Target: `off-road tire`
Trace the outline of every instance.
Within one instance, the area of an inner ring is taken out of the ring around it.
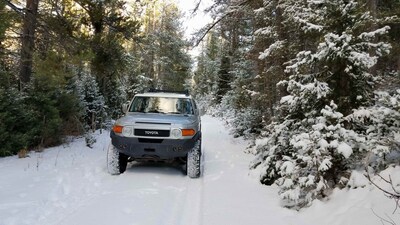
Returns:
[[[193,148],[189,151],[187,155],[186,168],[187,175],[191,178],[199,178],[201,173],[201,140],[198,140]]]
[[[125,172],[127,166],[128,158],[127,156],[121,153],[110,143],[108,147],[107,158],[107,168],[108,172],[112,175],[118,175],[124,172]]]

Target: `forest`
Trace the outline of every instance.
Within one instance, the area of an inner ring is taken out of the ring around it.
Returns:
[[[85,135],[89,146],[94,141],[90,134],[95,130],[112,126],[112,119],[116,119],[122,114],[121,105],[137,93],[151,87],[166,87],[174,89],[184,89],[186,84],[182,82],[190,76],[191,66],[191,59],[186,50],[188,42],[184,40],[180,20],[182,16],[176,4],[166,1],[143,1],[129,2],[117,0],[98,1],[84,0],[75,1],[31,0],[26,1],[26,6],[22,7],[20,2],[3,0],[0,3],[1,16],[0,43],[1,78],[0,87],[1,96],[0,131],[1,155],[11,155],[24,150],[34,149],[39,150],[45,147],[60,144],[67,135]]]
[[[185,19],[175,1],[149,0],[126,1],[122,0],[27,0],[23,2],[16,0],[0,0],[0,156],[8,156],[62,144],[65,137],[84,135],[89,147],[95,141],[91,134],[98,129],[107,129],[122,114],[121,106],[135,94],[151,87],[180,90],[189,89],[207,113],[223,118],[231,128],[234,135],[252,140],[255,157],[249,167],[262,170],[260,181],[265,185],[277,184],[287,207],[302,207],[308,205],[314,198],[324,198],[333,187],[346,187],[353,169],[364,170],[370,173],[376,173],[390,166],[399,164],[400,150],[400,2],[396,0],[310,0],[306,1],[284,0],[214,0],[212,5],[205,9],[213,21],[204,27],[199,27],[190,40],[185,37],[181,21]],[[188,50],[194,46],[200,47],[200,53],[193,59]],[[193,14],[201,2],[193,2]]]

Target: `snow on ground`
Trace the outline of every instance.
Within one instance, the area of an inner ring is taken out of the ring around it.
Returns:
[[[113,224],[126,225],[163,225],[167,224],[212,225],[272,224],[277,225],[335,224],[339,225],[348,224],[356,225],[381,224],[379,217],[390,218],[400,225],[400,213],[392,214],[395,203],[371,186],[346,190],[335,190],[328,201],[315,201],[311,207],[298,212],[280,207],[276,187],[261,186],[255,176],[249,176],[248,164],[254,157],[244,153],[246,142],[231,137],[220,121],[205,115],[202,119],[203,131],[203,176],[199,179],[190,179],[184,175],[183,168],[177,165],[130,163],[126,172],[118,176],[112,176],[106,173],[106,147],[109,141],[108,132],[98,135],[98,140],[93,149],[87,148],[83,139],[78,139],[66,145],[48,149],[41,153],[31,153],[29,158],[21,159],[10,157],[0,159],[0,225],[109,225]],[[400,168],[392,168],[393,172],[400,174]]]

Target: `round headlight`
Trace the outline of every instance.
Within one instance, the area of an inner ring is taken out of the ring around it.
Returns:
[[[129,126],[124,126],[122,130],[123,137],[124,136],[128,136],[126,137],[133,136],[133,127]]]
[[[182,134],[180,129],[172,129],[171,132],[171,137],[174,138],[179,138],[183,135]]]

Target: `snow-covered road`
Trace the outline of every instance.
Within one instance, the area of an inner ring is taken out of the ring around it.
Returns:
[[[258,183],[257,179],[249,176],[248,165],[253,156],[243,153],[247,143],[239,139],[233,139],[220,121],[205,115],[202,119],[203,133],[203,173],[200,179],[191,179],[185,176],[182,168],[176,165],[131,163],[124,175],[112,176],[106,172],[106,147],[109,141],[108,132],[98,136],[98,140],[93,149],[86,148],[83,139],[75,140],[68,145],[47,149],[41,153],[31,153],[29,158],[21,159],[10,157],[0,159],[0,225],[115,225],[166,225],[217,225],[286,224],[319,224],[327,218],[332,220],[328,224],[344,224],[339,221],[335,223],[335,214],[330,219],[325,216],[330,215],[329,208],[320,203],[318,208],[312,208],[302,213],[280,207],[276,188],[263,186]],[[374,224],[379,222],[371,212],[370,218],[375,218]],[[341,207],[344,216],[347,208]],[[320,212],[319,216],[314,212]]]
[[[8,158],[0,159],[0,225],[35,224],[39,225],[116,224],[175,224],[254,224],[271,219],[272,210],[289,217],[291,212],[278,206],[276,192],[270,191],[248,176],[248,166],[252,156],[243,153],[247,143],[230,137],[221,122],[210,117],[203,117],[203,176],[199,179],[191,179],[184,175],[183,168],[176,165],[132,163],[124,174],[117,176],[110,176],[106,171],[106,147],[109,140],[108,134],[100,135],[94,149],[85,148],[83,140],[75,141],[66,146],[49,149],[42,153],[31,153],[30,157],[25,159]],[[287,224],[278,219],[272,224]],[[260,204],[265,207],[265,211],[259,211]]]

